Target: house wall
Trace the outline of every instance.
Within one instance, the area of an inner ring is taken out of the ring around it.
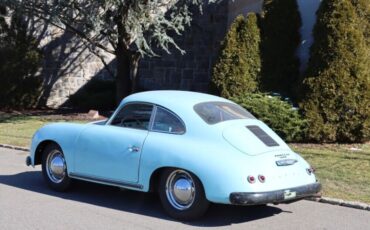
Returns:
[[[309,55],[309,50],[314,40],[312,34],[313,28],[316,21],[316,12],[320,6],[321,0],[297,0],[302,21],[302,27],[300,28],[301,38],[301,43],[297,51],[297,55],[300,59],[300,71],[303,72],[306,68],[309,59],[310,53]]]
[[[228,26],[230,26],[233,21],[237,16],[241,14],[246,15],[250,12],[261,12],[262,8],[263,0],[235,0],[233,1],[229,1],[228,4]]]

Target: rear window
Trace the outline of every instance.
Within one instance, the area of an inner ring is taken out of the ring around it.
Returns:
[[[226,102],[203,102],[205,103],[200,103],[195,105],[194,108],[195,112],[207,123],[210,124],[214,124],[225,121],[229,120],[242,119],[255,119],[255,117],[245,109],[238,105]]]

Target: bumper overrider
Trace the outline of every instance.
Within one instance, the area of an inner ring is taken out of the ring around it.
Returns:
[[[272,203],[276,204],[279,203],[289,203],[300,200],[304,198],[317,196],[317,194],[321,189],[321,184],[318,182],[302,186],[273,191],[267,192],[254,193],[238,192],[231,193],[229,197],[231,204],[240,205],[256,205]]]
[[[31,157],[29,156],[27,156],[25,162],[27,166],[30,166],[32,163]]]

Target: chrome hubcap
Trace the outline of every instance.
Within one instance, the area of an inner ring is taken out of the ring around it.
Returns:
[[[54,150],[48,155],[47,159],[46,164],[47,162],[46,168],[47,174],[51,181],[55,183],[59,183],[64,180],[66,169],[66,165],[64,157],[62,153],[58,150]]]
[[[184,210],[188,208],[193,204],[195,197],[195,187],[193,179],[190,174],[185,171],[181,170],[176,170],[171,173],[167,179],[166,184],[166,192],[167,198],[171,205],[175,208],[179,210]]]

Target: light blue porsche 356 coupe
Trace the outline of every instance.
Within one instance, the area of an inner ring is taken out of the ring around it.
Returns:
[[[151,91],[131,95],[125,98],[108,120],[85,124],[57,123],[47,125],[38,130],[33,136],[30,156],[26,160],[28,166],[42,164],[43,176],[50,187],[58,191],[66,190],[73,179],[83,180],[146,192],[153,191],[158,192],[163,207],[170,216],[181,220],[197,218],[206,212],[210,202],[216,203],[242,205],[261,205],[271,203],[287,203],[315,195],[321,188],[310,165],[296,153],[291,150],[284,141],[268,127],[240,106],[226,99],[205,94],[181,91]]]

